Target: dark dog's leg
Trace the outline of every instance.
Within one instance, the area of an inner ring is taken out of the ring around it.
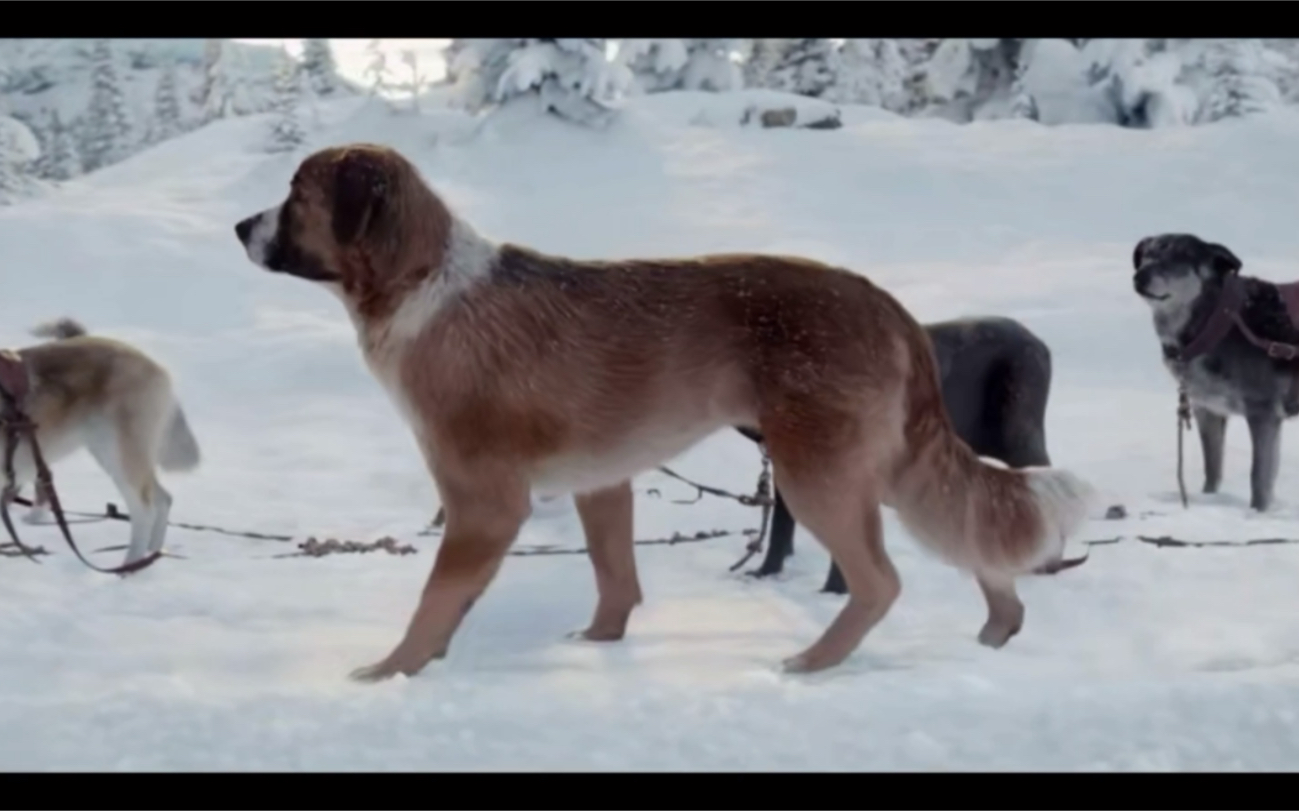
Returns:
[[[775,490],[775,503],[773,508],[767,549],[762,564],[750,574],[756,577],[763,577],[780,573],[782,571],[785,558],[793,554],[793,537],[796,524],[779,490]]]
[[[847,594],[848,592],[846,581],[838,567],[832,560],[829,572],[821,591],[826,593],[843,594]]]
[[[1253,445],[1251,475],[1251,508],[1264,512],[1272,504],[1273,490],[1279,467],[1281,420],[1274,414],[1267,411],[1246,415]]]
[[[780,573],[783,569],[784,559],[793,554],[793,537],[796,524],[778,489],[773,487],[774,502],[767,548],[762,564],[748,574],[757,577],[763,577]],[[760,433],[749,428],[737,427],[737,431],[758,445],[764,441]]]
[[[1217,493],[1222,478],[1226,417],[1213,413],[1197,406],[1193,411],[1201,443],[1205,474],[1203,492],[1208,494]]]
[[[976,447],[976,452],[995,458],[1012,468],[1050,465],[1044,434],[1044,422],[1051,381],[1051,358],[1044,345],[1034,344],[1019,349],[1010,361],[990,371],[986,386],[986,399],[982,422],[986,433],[997,438],[996,447],[985,451]]]

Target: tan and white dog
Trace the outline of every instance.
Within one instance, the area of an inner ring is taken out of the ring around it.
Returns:
[[[24,409],[38,427],[36,439],[49,466],[84,447],[115,483],[130,514],[130,541],[123,564],[129,564],[163,548],[172,498],[157,480],[155,469],[189,472],[200,464],[200,450],[172,390],[171,378],[167,370],[138,349],[117,340],[87,334],[83,326],[70,319],[62,319],[32,330],[34,335],[54,340],[16,350],[28,373],[29,390]],[[20,439],[14,458],[15,487],[22,487],[34,481],[36,470],[29,443]],[[45,520],[47,508],[38,498],[25,519],[29,524]]]
[[[1061,469],[1010,470],[985,464],[955,435],[942,401],[935,364],[924,330],[896,300],[859,275],[798,258],[746,254],[605,262],[572,260],[486,239],[455,216],[403,155],[382,146],[360,144],[321,150],[302,161],[284,203],[240,221],[234,229],[254,264],[318,283],[340,296],[356,327],[363,356],[415,433],[446,510],[446,529],[433,569],[404,638],[384,660],[352,673],[362,681],[414,673],[445,653],[456,628],[492,579],[529,512],[530,493],[574,493],[595,574],[598,602],[585,639],[620,640],[641,592],[633,555],[631,477],[665,462],[719,429],[746,426],[760,430],[768,445],[777,481],[792,513],[825,545],[845,575],[851,598],[819,640],[784,664],[788,671],[814,671],[842,662],[889,609],[902,588],[882,538],[880,505],[893,506],[918,541],[950,563],[976,575],[990,610],[980,641],[998,647],[1018,631],[1025,611],[1015,592],[1015,578],[1062,557],[1065,540],[1084,520],[1094,491],[1083,481]]]

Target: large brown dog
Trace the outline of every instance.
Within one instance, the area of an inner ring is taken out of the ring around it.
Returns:
[[[340,296],[355,324],[364,357],[414,431],[446,509],[447,529],[421,600],[402,641],[385,659],[352,675],[364,681],[414,673],[445,653],[459,623],[493,578],[529,511],[530,491],[575,493],[599,593],[587,640],[619,640],[641,595],[633,554],[631,477],[679,454],[718,429],[747,425],[765,436],[780,489],[792,512],[827,548],[847,579],[850,600],[817,642],[784,664],[789,671],[814,671],[840,663],[886,613],[902,587],[883,544],[880,505],[893,506],[918,541],[950,563],[977,575],[990,611],[980,640],[998,645],[1020,628],[1024,609],[1015,592],[1015,577],[1062,557],[1065,538],[1084,521],[1092,489],[1060,469],[1013,471],[982,463],[954,433],[943,405],[934,361],[923,329],[896,300],[859,275],[797,258],[755,255],[610,262],[575,261],[487,240],[454,215],[403,156],[382,146],[356,145],[324,149],[302,162],[285,203],[238,222],[235,231],[255,264],[322,284]]]

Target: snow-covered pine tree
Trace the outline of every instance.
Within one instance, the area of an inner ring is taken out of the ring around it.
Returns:
[[[372,39],[367,46],[366,51],[368,60],[364,75],[369,83],[371,95],[381,96],[383,92],[391,89],[390,78],[390,72],[387,65],[387,58],[381,47],[381,39]]]
[[[503,105],[521,98],[537,98],[544,110],[572,122],[590,126],[606,125],[615,114],[610,102],[626,91],[632,77],[627,67],[609,62],[604,39],[495,39],[469,41],[458,57],[461,85],[461,102],[472,111],[491,105]]]
[[[201,119],[204,124],[233,115],[233,90],[229,73],[229,62],[224,41],[219,39],[208,39],[205,44],[204,63],[204,79],[195,100],[201,109]]]
[[[818,98],[835,84],[837,76],[837,55],[833,43],[828,39],[787,39],[784,43],[769,74],[768,87],[775,89]]]
[[[909,69],[896,39],[847,39],[840,48],[837,60],[838,76],[836,83],[826,91],[825,97],[830,101],[876,106],[898,113],[905,113],[909,108],[910,98],[906,83]]]
[[[222,48],[222,43],[220,39],[209,38],[204,40],[204,46],[202,66],[202,82],[190,92],[190,101],[201,109],[206,108],[206,100],[211,93],[214,77],[213,73],[216,64],[219,60]]]
[[[1274,69],[1265,59],[1262,39],[1217,39],[1199,43],[1202,48],[1198,62],[1203,75],[1199,109],[1195,119],[1197,123],[1208,123],[1226,118],[1241,117],[1271,110],[1281,104],[1282,98],[1275,79]]]
[[[951,120],[965,122],[973,120],[987,102],[995,99],[1001,105],[1007,106],[1023,39],[947,39],[940,42],[925,69],[927,90],[933,101],[941,105],[943,115]]]
[[[49,156],[43,176],[53,180],[68,180],[83,173],[82,162],[77,150],[76,141],[70,129],[61,119],[57,110],[52,111],[49,129]]]
[[[151,133],[151,141],[156,143],[178,136],[183,130],[182,116],[174,62],[169,59],[163,64],[155,92],[153,127]]]
[[[26,196],[33,184],[29,175],[32,165],[40,156],[40,147],[36,137],[27,126],[15,118],[8,116],[0,116],[0,204],[7,204]]]
[[[41,112],[41,122],[39,131],[33,128],[41,143],[41,153],[39,159],[33,164],[32,171],[38,177],[49,180],[67,180],[82,173],[82,169],[72,133],[60,116],[57,109],[43,108]]]
[[[454,86],[459,80],[458,67],[460,54],[465,50],[467,43],[473,41],[468,39],[452,39],[442,52],[445,67],[443,80],[446,84]]]
[[[401,52],[402,63],[409,69],[409,79],[397,85],[409,93],[411,113],[419,114],[419,98],[425,87],[426,77],[421,71],[417,52],[411,48]]]
[[[772,87],[772,73],[779,64],[782,56],[791,40],[774,38],[752,39],[747,57],[742,64],[742,74],[745,87],[763,88]]]
[[[1022,51],[1015,67],[1014,76],[1010,89],[1010,102],[1009,113],[1011,117],[1038,121],[1040,116],[1036,100],[1026,85],[1024,79],[1029,63],[1028,54]]]
[[[731,56],[739,47],[741,42],[736,39],[689,39],[685,41],[687,50],[687,61],[681,72],[681,77],[677,87],[681,89],[721,92],[740,89],[745,85],[741,68]]]
[[[91,51],[91,88],[89,106],[84,118],[80,151],[85,170],[90,172],[119,160],[127,155],[131,148],[131,127],[121,86],[118,77],[112,45],[109,39],[96,39]]]
[[[1264,39],[1264,44],[1274,56],[1277,62],[1276,73],[1276,84],[1284,102],[1290,104],[1299,103],[1299,39]]]
[[[342,84],[339,78],[332,50],[327,39],[304,39],[303,44],[302,66],[305,72],[308,87],[313,95],[323,98],[329,98],[339,94]]]
[[[630,71],[634,87],[641,92],[650,93],[673,89],[679,85],[682,70],[689,59],[685,41],[681,39],[624,39],[619,42],[617,61]]]
[[[474,113],[499,101],[497,89],[515,51],[523,47],[530,40],[499,38],[454,39],[447,51],[453,53],[448,59],[448,73],[454,83],[454,103]]]
[[[274,88],[273,117],[266,151],[273,153],[289,152],[301,146],[307,138],[301,122],[301,110],[305,92],[305,68],[286,53],[278,68]]]

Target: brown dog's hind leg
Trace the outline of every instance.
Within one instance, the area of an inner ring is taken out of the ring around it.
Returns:
[[[813,672],[837,665],[854,652],[868,632],[885,616],[901,591],[900,579],[884,548],[882,521],[879,504],[868,486],[854,486],[851,477],[846,482],[835,476],[831,488],[806,480],[782,480],[780,484],[793,514],[827,549],[843,574],[848,587],[849,599],[837,617],[813,645],[783,663],[786,672]]]
[[[999,649],[1021,630],[1025,613],[1025,607],[1016,592],[1015,583],[1012,577],[1001,575],[981,575],[976,575],[977,581],[986,601],[988,609],[988,619],[978,635],[978,642],[993,649]]]
[[[360,681],[379,681],[400,673],[409,676],[420,672],[431,660],[443,657],[456,630],[465,616],[493,579],[530,510],[528,485],[520,479],[494,471],[492,475],[467,478],[453,485],[443,482],[442,492],[447,518],[446,530],[431,573],[403,639],[389,655],[378,663],[352,671],[351,678]]]
[[[598,602],[590,627],[573,635],[592,641],[615,641],[623,638],[630,614],[642,598],[634,557],[633,528],[633,492],[630,481],[612,487],[576,496],[575,502],[583,526],[588,551],[594,570],[598,595]]]

